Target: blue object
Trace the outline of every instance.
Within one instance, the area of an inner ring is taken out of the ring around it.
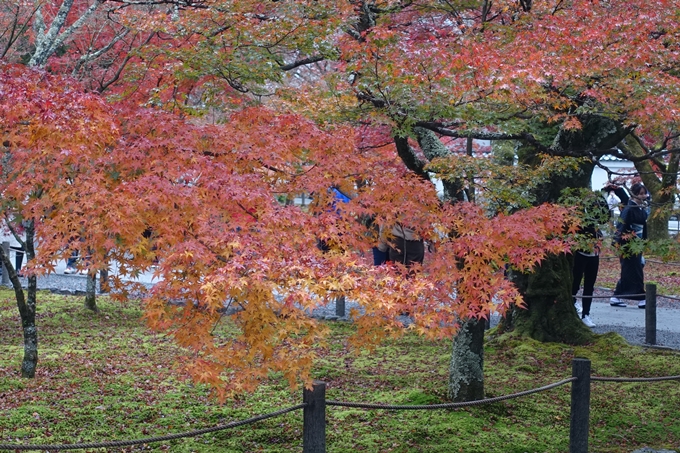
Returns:
[[[351,199],[336,188],[332,186],[331,191],[333,192],[334,198],[334,202],[337,201],[341,201],[339,202],[345,203],[349,202]]]

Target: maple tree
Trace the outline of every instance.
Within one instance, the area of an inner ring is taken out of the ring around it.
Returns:
[[[652,188],[665,187],[654,195],[660,204],[671,198],[676,176],[676,149],[666,147],[676,135],[677,99],[677,33],[674,2],[633,5],[628,2],[487,2],[469,7],[433,2],[398,4],[387,2],[365,3],[358,29],[363,35],[346,37],[342,48],[348,61],[344,67],[351,74],[345,90],[373,109],[372,114],[394,125],[397,134],[420,136],[417,128],[428,129],[443,137],[468,137],[518,140],[522,145],[520,159],[535,161],[538,152],[589,159],[573,177],[557,176],[536,195],[536,202],[555,201],[563,187],[586,186],[594,164],[604,154],[624,155],[615,149],[635,145],[648,151],[633,156],[642,168],[660,175],[660,181],[649,183]],[[569,289],[565,285],[559,293],[559,304],[553,304],[556,293],[528,304],[530,309],[517,314],[529,317],[526,332],[537,338],[579,342],[588,338],[587,332],[567,315],[571,310]],[[413,171],[424,175],[424,163],[402,140],[401,155]],[[565,257],[550,266],[567,282],[570,267]],[[539,277],[536,292],[557,287]],[[542,308],[554,305],[555,313],[542,313]],[[665,220],[659,216],[660,231],[665,232]],[[644,16],[644,26],[637,26]],[[547,327],[544,319],[552,320]]]
[[[633,5],[621,2],[483,2],[479,4],[380,1],[228,2],[215,1],[179,5],[172,2],[143,16],[130,7],[120,9],[119,28],[109,27],[109,37],[123,31],[144,44],[109,89],[129,104],[119,105],[120,137],[111,153],[110,183],[121,191],[115,198],[128,204],[125,227],[115,239],[103,235],[88,242],[93,249],[132,250],[132,258],[120,256],[123,272],[145,269],[157,257],[162,280],[148,301],[148,319],[157,327],[172,328],[182,344],[195,350],[196,375],[226,392],[251,387],[269,370],[283,370],[290,379],[306,379],[312,355],[308,344],[323,337],[323,329],[306,317],[306,311],[339,292],[360,303],[365,313],[357,319],[362,340],[376,339],[399,330],[392,314],[414,312],[416,330],[434,336],[458,320],[472,320],[523,302],[513,285],[502,277],[505,264],[526,273],[552,252],[537,273],[519,277],[529,310],[516,312],[525,319],[525,332],[539,338],[578,342],[590,334],[573,315],[570,292],[539,275],[569,281],[568,243],[561,237],[568,211],[540,205],[556,201],[561,187],[585,185],[598,158],[636,135],[647,150],[637,160],[671,157],[654,171],[673,173],[674,150],[666,148],[674,136],[676,35],[673,2]],[[361,256],[378,239],[356,219],[370,217],[383,227],[398,222],[414,226],[422,237],[437,243],[437,250],[413,279],[403,278],[398,269],[372,269]],[[588,159],[577,167],[568,163],[546,178],[523,167],[494,189],[498,176],[513,174],[508,168],[494,168],[473,155],[459,160],[450,139],[517,140],[522,164],[545,165],[543,154]],[[241,329],[238,337],[218,341],[208,335],[225,301],[238,309],[233,318]],[[273,202],[276,194],[314,193],[313,212]],[[352,201],[339,210],[329,208],[328,187],[339,185],[354,193]],[[475,193],[480,206],[439,201],[431,181],[433,172],[443,180],[447,199],[459,201]],[[137,108],[142,103],[197,116],[188,119]],[[317,237],[338,244],[334,252],[321,256],[315,246]],[[225,384],[220,374],[224,368],[235,372]],[[638,14],[648,18],[640,28]]]
[[[243,3],[240,8],[210,2],[201,5],[200,12],[188,10],[171,19],[155,17],[147,23],[151,30],[170,30],[191,45],[184,47],[178,41],[176,51],[166,52],[166,56],[176,56],[183,65],[170,75],[166,70],[162,85],[155,87],[154,98],[173,108],[186,109],[187,101],[194,99],[201,103],[208,99],[214,105],[227,105],[231,102],[241,102],[243,93],[259,96],[277,96],[269,103],[283,109],[291,109],[320,121],[365,121],[377,127],[383,124],[389,125],[398,154],[410,170],[424,179],[429,179],[426,165],[431,158],[447,156],[446,148],[436,144],[440,136],[471,137],[476,126],[490,126],[497,129],[498,115],[489,114],[486,110],[497,111],[506,105],[489,98],[479,79],[485,76],[475,65],[476,37],[460,31],[469,24],[474,24],[476,7],[426,2],[401,4],[397,2],[351,2],[347,3],[297,2],[293,8],[289,4],[250,5]],[[536,144],[539,140],[527,133],[519,134],[486,132],[474,135],[480,138],[526,138]],[[464,188],[449,180],[443,182],[451,199],[461,199]],[[589,332],[574,319],[571,330],[580,330],[581,338],[587,338]],[[330,61],[321,71],[304,67],[320,61]],[[417,137],[421,150],[409,143],[408,135]],[[219,101],[215,99],[216,87],[226,87]],[[284,77],[285,71],[294,71],[293,77]],[[322,8],[333,13],[316,14]],[[311,73],[304,84],[298,80]],[[455,17],[462,12],[471,17]],[[158,65],[168,64],[164,58]],[[428,154],[423,160],[421,152]]]
[[[23,302],[23,293],[15,274],[12,280],[27,331],[34,333],[35,275],[53,269],[53,260],[66,257],[74,247],[87,250],[90,269],[104,268],[112,258],[120,263],[121,277],[148,268],[156,257],[160,280],[146,300],[146,315],[153,326],[172,330],[178,341],[194,353],[191,370],[198,380],[215,385],[224,394],[251,388],[271,370],[281,371],[292,383],[307,382],[313,357],[312,344],[323,339],[324,326],[308,316],[307,312],[340,292],[359,303],[364,312],[356,314],[359,343],[402,332],[396,316],[405,309],[414,314],[416,330],[426,335],[441,336],[455,328],[455,319],[489,315],[488,311],[521,302],[513,285],[503,278],[503,262],[527,271],[548,252],[563,250],[568,245],[558,236],[570,214],[541,206],[520,214],[533,228],[516,223],[511,215],[488,219],[480,208],[469,204],[454,206],[440,203],[431,184],[409,174],[391,148],[358,147],[351,128],[323,130],[298,115],[281,115],[262,108],[248,108],[233,114],[223,125],[199,125],[167,113],[121,107],[114,113],[101,99],[72,88],[57,77],[17,67],[5,67],[1,87],[5,154],[3,199],[8,218],[32,220],[40,253],[29,253],[29,301]],[[438,255],[421,272],[419,278],[407,278],[399,266],[378,269],[361,256],[376,240],[357,217],[377,214],[379,223],[389,224],[400,221],[415,225],[422,236],[438,242]],[[275,202],[275,193],[315,192],[317,202],[311,212]],[[210,331],[221,318],[225,302],[238,309],[231,319],[240,330],[234,338],[214,338]],[[340,210],[330,209],[329,185],[355,187],[355,197]],[[37,336],[27,337],[26,362],[37,358]],[[317,238],[334,241],[338,249],[324,255],[317,247]],[[153,246],[143,234],[147,228],[153,230]],[[463,256],[466,264],[459,269],[450,265]],[[225,369],[231,373],[226,382],[220,373]],[[440,234],[456,230],[455,237]]]
[[[108,204],[105,187],[97,184],[107,157],[107,148],[115,143],[116,131],[115,123],[105,102],[96,96],[85,94],[69,81],[26,69],[20,66],[3,65],[0,74],[0,124],[2,128],[2,165],[1,204],[4,224],[25,248],[28,260],[25,272],[29,278],[26,294],[8,257],[4,252],[0,255],[15,292],[24,334],[24,359],[22,365],[22,376],[33,377],[37,361],[37,332],[35,323],[37,278],[38,273],[54,270],[54,260],[70,253],[87,227],[88,235],[96,235],[97,218],[106,214],[94,215],[87,207]]]
[[[180,198],[153,197],[142,212],[155,213],[145,220],[158,238],[156,255],[160,257],[159,272],[162,278],[147,301],[147,316],[154,326],[172,330],[181,344],[195,351],[192,371],[197,378],[227,392],[250,389],[271,370],[281,371],[291,382],[306,381],[314,353],[310,346],[323,338],[323,327],[308,316],[308,311],[341,293],[361,306],[364,313],[356,313],[357,341],[370,342],[403,331],[396,315],[406,310],[413,314],[417,331],[434,337],[452,332],[455,320],[488,315],[488,311],[520,302],[512,284],[503,278],[503,263],[509,261],[517,269],[530,270],[549,250],[564,250],[566,243],[558,237],[568,217],[568,212],[542,207],[520,214],[533,228],[518,225],[512,217],[500,216],[490,221],[479,207],[468,205],[453,206],[440,203],[431,184],[409,175],[388,146],[381,153],[370,147],[357,148],[351,130],[324,132],[300,117],[277,115],[259,108],[242,110],[222,125],[201,126],[193,146],[177,137],[187,137],[191,125],[165,116],[163,121],[129,121],[128,140],[142,140],[152,148],[135,145],[129,147],[142,154],[130,175],[120,177],[148,189],[148,178],[174,187],[181,178],[192,182],[172,190],[183,192]],[[369,215],[385,226],[400,221],[415,225],[423,236],[438,242],[436,258],[429,261],[418,278],[409,278],[398,268],[377,268],[360,255],[369,250],[377,238],[356,219]],[[225,302],[237,309],[231,320],[241,328],[234,339],[215,339],[209,332],[221,318]],[[310,214],[296,206],[275,203],[274,193],[316,193],[316,202]],[[156,153],[171,153],[178,173],[165,169],[161,182],[153,171],[147,175],[148,160]],[[354,188],[354,198],[339,210],[327,208],[331,200],[327,190],[330,184]],[[316,245],[318,237],[336,245],[330,253],[322,254]],[[457,272],[451,264],[464,256],[466,264]],[[231,370],[229,381],[223,381],[221,370]],[[456,238],[440,234],[447,231],[458,231]],[[168,300],[186,301],[178,306],[168,305]]]

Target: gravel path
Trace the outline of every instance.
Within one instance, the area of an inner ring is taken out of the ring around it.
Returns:
[[[615,325],[606,325],[602,319],[598,319],[598,323],[597,327],[592,328],[593,332],[600,334],[611,332],[615,332],[621,335],[629,344],[647,346],[645,342],[645,328],[643,322],[640,327],[630,327]],[[680,350],[680,332],[674,332],[667,330],[657,329],[656,336],[656,346]],[[656,304],[658,308],[677,310],[680,316],[680,301],[674,298],[677,296],[666,297],[658,294]],[[613,291],[609,289],[597,287],[593,294],[597,301],[602,302],[607,302]],[[637,301],[626,301],[632,309],[636,309]]]
[[[597,319],[598,325],[592,329],[594,333],[601,334],[615,332],[622,336],[629,344],[652,347],[645,343],[646,335],[644,323],[644,316],[642,320],[640,327],[630,327],[612,324],[605,324],[604,319]],[[313,311],[312,316],[322,319],[333,320],[348,320],[347,316],[352,308],[359,308],[357,304],[351,301],[346,301],[345,306],[345,317],[336,312],[336,305],[334,301],[324,307],[318,308]],[[661,329],[657,329],[656,338],[656,345],[653,347],[680,350],[680,329],[676,332]],[[680,302],[659,296],[657,299],[657,307],[673,309],[678,309],[678,314],[680,317]],[[593,296],[601,296],[600,302],[604,299],[608,300],[611,294],[611,290],[601,288],[597,288]],[[492,314],[491,321],[491,327],[497,326],[500,316]],[[410,318],[403,316],[399,318],[406,326],[413,322]],[[631,310],[635,309],[637,312],[637,302],[629,301]],[[640,313],[643,317],[644,313]]]
[[[62,294],[78,295],[85,294],[87,277],[84,275],[67,275],[56,273],[38,277],[37,284],[39,290],[49,290],[55,293]],[[150,289],[153,285],[149,283],[142,282],[141,285]],[[27,278],[20,278],[21,282],[26,288]],[[99,288],[99,279],[97,279],[97,291]],[[10,287],[10,285],[5,285]]]

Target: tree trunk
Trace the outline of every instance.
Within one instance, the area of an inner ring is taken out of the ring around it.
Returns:
[[[100,271],[100,278],[99,289],[100,293],[108,293],[110,290],[110,285],[108,279],[108,269],[105,269]]]
[[[582,322],[577,314],[573,304],[572,290],[573,272],[573,260],[572,255],[550,255],[530,274],[521,274],[510,271],[510,278],[518,287],[526,305],[525,309],[516,307],[503,322],[501,329],[513,329],[520,334],[543,342],[563,342],[569,344],[583,344],[591,341],[594,335]],[[564,188],[589,188],[593,167],[593,163],[583,163],[577,172],[569,174],[555,174],[544,184],[538,187],[535,192],[537,204],[557,202]],[[537,163],[540,158],[531,147],[523,147],[518,154],[521,163],[531,165]],[[573,149],[573,140],[580,138],[566,135],[557,136],[565,141],[563,149]]]
[[[21,321],[24,339],[24,355],[21,368],[21,376],[25,378],[34,378],[38,360],[38,341],[37,328],[35,323],[37,292],[37,277],[32,275],[28,277],[28,281],[27,296],[24,292],[15,269],[8,256],[1,247],[0,250],[0,259],[4,265],[14,290]],[[33,244],[34,234],[34,230],[32,222],[25,226],[26,236],[25,247],[26,251],[27,263],[35,257],[35,253]]]
[[[483,349],[485,326],[485,319],[464,322],[454,340],[449,372],[449,397],[456,402],[472,401],[484,398],[484,358]]]
[[[37,292],[37,277],[31,275],[28,279],[28,294],[25,303],[21,303],[17,297],[21,318],[24,337],[24,355],[21,368],[21,376],[25,378],[34,378],[38,360],[38,340],[37,327],[35,323]],[[21,297],[23,300],[23,291],[21,291]]]
[[[668,225],[668,220],[670,215],[668,211],[657,210],[652,206],[652,211],[647,221],[647,228],[648,234],[647,239],[652,240],[667,239],[669,238]],[[652,197],[653,203],[672,203],[672,198],[669,200],[659,200],[660,196],[655,197],[655,193],[651,193]]]
[[[453,349],[449,377],[449,393],[452,399],[459,401],[469,401],[484,398],[483,365],[484,321],[471,320],[463,323],[453,342]],[[445,157],[451,154],[450,150],[443,145],[441,141],[435,133],[427,129],[416,127],[414,131],[418,142],[425,156],[429,161],[438,157]],[[409,146],[406,138],[395,138],[395,144],[402,160],[408,168],[425,179],[431,180],[424,170],[424,162],[420,161],[413,149]],[[464,200],[464,188],[461,181],[450,181],[443,181],[445,199],[452,203]]]
[[[668,220],[674,207],[674,194],[678,179],[678,172],[680,161],[680,153],[673,153],[668,156],[667,162],[657,160],[653,162],[649,160],[634,162],[635,167],[652,198],[652,211],[647,223],[648,240],[666,239],[669,237],[668,230]],[[628,137],[618,145],[624,154],[632,158],[646,156],[648,152],[635,137]]]
[[[94,312],[98,312],[98,308],[96,304],[96,272],[89,271],[87,275],[86,289],[86,293],[84,305],[85,308]]]
[[[453,401],[472,401],[484,398],[483,353],[485,326],[485,320],[468,320],[463,322],[453,341],[453,348],[449,373],[449,395]],[[426,158],[430,161],[436,158],[449,156],[452,152],[443,145],[441,141],[435,133],[424,128],[416,127],[414,131],[418,142]],[[443,180],[444,198],[451,203],[464,201],[466,193],[463,181],[458,180],[454,181]],[[469,191],[467,195],[470,201],[475,200]],[[468,139],[468,145],[471,151],[472,141]]]
[[[584,344],[592,341],[593,337],[592,331],[581,322],[575,309],[571,292],[573,259],[570,254],[550,255],[532,274],[513,274],[513,279],[524,296],[526,309],[516,307],[512,313],[512,326],[518,334],[543,342],[559,342],[569,344]]]

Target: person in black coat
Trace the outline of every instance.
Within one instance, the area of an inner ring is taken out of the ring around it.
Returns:
[[[636,183],[630,188],[631,196],[618,219],[616,232],[614,237],[617,244],[622,247],[629,243],[635,238],[646,239],[647,235],[647,221],[648,213],[647,208],[648,190],[640,183]],[[621,274],[613,295],[610,300],[610,305],[624,308],[627,304],[620,299],[639,300],[638,308],[645,308],[645,295],[642,253],[633,253],[629,250],[623,249],[619,257],[621,266]]]
[[[573,294],[575,307],[584,324],[589,327],[596,327],[590,316],[590,311],[595,284],[599,269],[599,256],[601,241],[603,235],[599,226],[608,222],[611,215],[607,202],[601,194],[593,193],[583,200],[584,219],[578,234],[584,238],[584,242],[578,249],[574,251],[573,278],[572,294]],[[583,280],[583,291],[581,301],[577,300],[575,296],[578,292]]]

